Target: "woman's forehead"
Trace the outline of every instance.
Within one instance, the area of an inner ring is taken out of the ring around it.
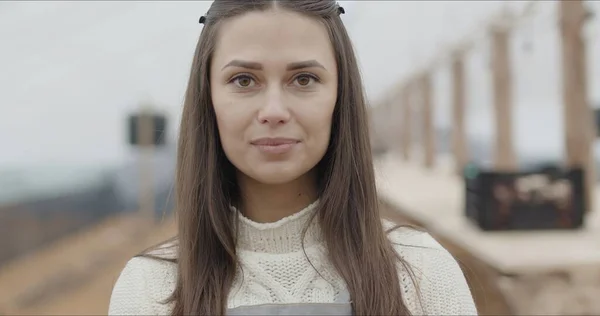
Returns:
[[[222,25],[217,39],[213,61],[216,67],[222,67],[234,60],[244,60],[256,62],[263,64],[284,64],[309,60],[314,60],[329,69],[335,62],[332,45],[325,25],[317,20],[300,14],[282,10],[269,10],[262,12],[250,12],[226,21]]]

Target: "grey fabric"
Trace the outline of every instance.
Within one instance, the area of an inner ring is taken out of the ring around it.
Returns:
[[[341,292],[333,303],[305,303],[283,304],[269,304],[249,306],[243,306],[227,310],[227,315],[340,315],[349,316],[353,315],[351,305],[349,301],[350,295],[346,292]]]
[[[319,303],[305,304],[300,303],[296,304],[270,304],[250,306],[243,306],[227,310],[227,315],[338,315],[351,316],[352,312],[351,303]]]

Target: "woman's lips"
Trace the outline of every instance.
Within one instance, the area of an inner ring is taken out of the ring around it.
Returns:
[[[271,154],[283,154],[288,152],[292,150],[300,141],[296,139],[288,138],[284,138],[278,137],[280,138],[263,138],[257,139],[252,141],[251,144],[264,153]]]

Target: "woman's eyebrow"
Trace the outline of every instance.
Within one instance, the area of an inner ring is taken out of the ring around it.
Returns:
[[[288,64],[286,69],[289,71],[292,70],[296,70],[306,68],[311,68],[316,67],[320,68],[325,69],[325,68],[322,64],[315,60],[308,60],[306,61],[296,62]]]
[[[228,67],[237,67],[250,69],[257,70],[262,70],[263,67],[261,63],[255,62],[240,60],[235,59],[226,64],[222,69],[222,70]]]
[[[222,70],[228,67],[237,67],[250,69],[255,70],[262,70],[263,68],[262,64],[256,62],[234,59],[225,65]],[[286,68],[288,71],[293,70],[316,67],[326,69],[322,64],[315,60],[308,60],[304,61],[289,63]]]

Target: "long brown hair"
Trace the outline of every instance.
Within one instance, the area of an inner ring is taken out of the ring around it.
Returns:
[[[185,99],[180,129],[176,179],[176,213],[178,218],[177,255],[178,275],[175,290],[169,301],[173,303],[173,315],[194,314],[222,315],[226,313],[227,299],[238,265],[236,249],[236,213],[230,210],[230,205],[239,205],[240,195],[237,187],[234,167],[227,159],[222,149],[210,92],[209,69],[220,25],[229,18],[251,11],[262,11],[274,8],[289,10],[314,18],[323,23],[329,33],[338,67],[338,96],[334,111],[330,143],[325,155],[316,167],[319,175],[319,206],[312,220],[317,220],[322,230],[330,261],[347,284],[355,315],[406,315],[410,313],[403,301],[403,293],[398,274],[398,263],[407,266],[394,249],[383,230],[378,204],[370,143],[368,114],[357,62],[350,39],[339,15],[341,11],[335,1],[317,0],[290,1],[248,0],[215,0],[206,15],[193,61]]]

